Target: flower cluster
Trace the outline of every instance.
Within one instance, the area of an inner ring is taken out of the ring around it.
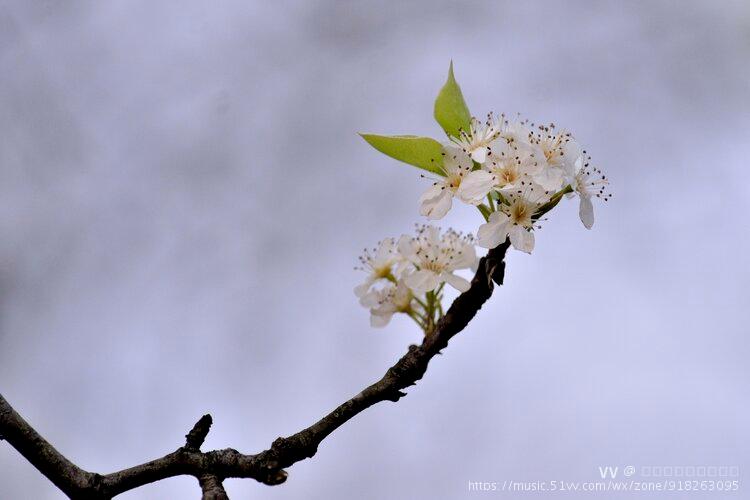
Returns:
[[[611,195],[604,191],[608,181],[598,168],[589,167],[590,158],[569,132],[556,130],[554,125],[536,127],[527,121],[509,120],[503,115],[495,117],[490,113],[484,123],[472,117],[468,133],[462,129],[458,136],[449,136],[450,143],[443,146],[442,173],[420,198],[420,213],[431,219],[440,219],[449,211],[454,197],[480,208],[487,222],[480,226],[477,234],[479,246],[492,249],[508,238],[514,248],[529,253],[533,250],[535,221],[544,213],[555,206],[563,195],[578,196],[580,200],[580,217],[585,227],[591,229],[594,219],[592,197],[608,200]]]
[[[434,116],[447,135],[447,141],[441,143],[430,138],[407,135],[391,136],[363,134],[363,138],[378,150],[396,159],[429,171],[432,183],[419,199],[420,214],[431,220],[442,219],[452,207],[454,198],[477,207],[485,221],[477,229],[477,245],[490,249],[508,241],[516,249],[531,254],[535,245],[535,230],[539,229],[538,221],[564,198],[579,197],[579,218],[588,230],[594,224],[593,197],[608,201],[612,195],[606,191],[608,180],[601,170],[592,166],[590,157],[569,131],[557,129],[554,124],[537,126],[527,120],[514,119],[488,114],[484,122],[471,117],[451,66],[447,80],[435,102]],[[442,288],[446,282],[461,292],[469,288],[469,282],[452,272],[457,269],[473,268],[477,261],[473,238],[449,230],[443,235],[433,226],[421,226],[414,237],[384,240],[373,252],[366,252],[360,260],[369,277],[355,291],[362,304],[370,309],[372,325],[383,326],[396,311],[408,314],[428,333],[442,314],[440,302]]]
[[[402,235],[397,241],[391,237],[381,241],[375,249],[363,251],[358,269],[367,274],[364,282],[355,288],[355,293],[363,306],[370,310],[372,326],[385,326],[395,313],[403,313],[411,317],[427,332],[433,327],[442,314],[441,300],[443,288],[446,283],[461,292],[468,290],[470,282],[454,272],[458,270],[475,268],[477,261],[473,238],[469,235],[463,235],[450,229],[443,233],[434,226],[424,225],[417,227],[415,236]]]

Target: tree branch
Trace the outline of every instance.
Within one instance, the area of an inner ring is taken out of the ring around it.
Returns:
[[[220,478],[213,474],[204,474],[198,478],[202,491],[202,500],[229,500]]]
[[[380,380],[371,385],[311,426],[291,436],[275,440],[270,449],[263,452],[257,456],[270,469],[281,469],[314,455],[320,442],[335,430],[360,412],[381,401],[396,401],[406,395],[403,390],[416,384],[423,376],[430,360],[446,346],[451,338],[465,328],[469,322],[491,295],[493,290],[493,282],[502,284],[504,277],[504,257],[509,245],[508,241],[491,250],[479,262],[478,269],[471,283],[470,289],[457,297],[431,334],[426,336],[421,345],[411,345],[408,351],[396,364],[392,366]]]
[[[288,476],[283,469],[314,455],[320,443],[344,423],[371,406],[382,401],[397,401],[406,394],[405,389],[416,384],[423,376],[431,359],[447,346],[450,339],[464,329],[493,292],[493,283],[502,284],[505,270],[504,258],[509,245],[507,241],[491,250],[481,259],[469,290],[458,296],[433,330],[427,334],[420,345],[411,345],[406,354],[377,381],[309,427],[290,436],[276,439],[270,448],[256,455],[245,455],[231,448],[206,452],[199,451],[212,425],[211,415],[204,415],[186,436],[186,445],[159,459],[106,475],[101,475],[81,469],[67,459],[42,437],[0,396],[0,435],[69,497],[77,499],[110,499],[119,494],[150,483],[178,475],[192,475],[198,479],[205,500],[222,500],[229,499],[221,482],[226,478],[251,478],[268,485],[282,484]]]
[[[14,448],[62,491],[72,498],[83,498],[82,494],[90,487],[90,474],[78,467],[61,454],[29,425],[10,405],[0,394],[0,435],[11,444]]]

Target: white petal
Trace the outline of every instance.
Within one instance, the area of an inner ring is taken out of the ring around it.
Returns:
[[[412,238],[406,235],[402,235],[399,240],[397,248],[402,257],[412,262],[417,262],[416,250],[415,250]]]
[[[539,175],[546,166],[546,162],[544,159],[543,153],[538,153],[542,155],[541,161],[536,155],[537,153],[533,150],[529,149],[525,151],[520,151],[517,153],[521,159],[520,171],[522,175],[534,176]],[[521,149],[522,145],[519,145],[519,149]]]
[[[475,149],[471,152],[471,156],[472,160],[476,161],[477,163],[482,164],[485,162],[487,155],[487,147],[481,146]]]
[[[401,304],[408,302],[410,303],[412,298],[412,292],[408,287],[403,281],[399,281],[396,286],[394,298],[394,303]]]
[[[366,294],[373,282],[372,278],[368,276],[368,279],[363,283],[354,288],[354,292],[356,297],[360,297],[360,298]]]
[[[473,165],[471,157],[464,152],[460,147],[454,146],[444,146],[444,152],[445,154],[443,162],[443,167],[447,174],[453,172],[458,168],[471,169]]]
[[[432,200],[438,197],[445,191],[445,184],[441,181],[439,182],[435,182],[421,195],[419,199],[420,203],[427,201]]]
[[[487,171],[481,170],[477,170],[469,173],[462,181],[455,194],[464,202],[475,205],[480,204],[495,184],[495,177]]]
[[[430,225],[426,227],[426,232],[424,235],[429,243],[434,246],[438,248],[441,244],[440,228]]]
[[[420,199],[421,205],[420,210],[420,214],[432,220],[440,219],[449,211],[452,205],[452,195],[448,189],[442,189],[437,184],[424,193]],[[437,187],[439,192],[434,189]]]
[[[462,247],[460,257],[454,260],[451,267],[454,269],[459,269],[470,268],[476,265],[477,258],[476,251],[474,245],[468,244]]]
[[[593,205],[590,196],[580,196],[579,214],[580,218],[584,225],[587,229],[591,229],[594,223],[594,216]]]
[[[513,150],[505,137],[499,137],[490,142],[489,149],[490,151],[491,149],[490,160],[494,159],[497,160],[506,155],[510,155]]]
[[[510,241],[514,248],[527,253],[531,253],[534,247],[535,240],[533,232],[529,231],[523,227],[518,225],[514,225],[509,232]]]
[[[381,263],[387,261],[392,255],[392,253],[395,248],[395,243],[393,238],[385,238],[380,244],[374,256],[374,260]]]
[[[542,169],[540,173],[534,176],[534,180],[546,190],[551,191],[556,191],[560,189],[563,179],[563,172],[561,168],[547,165]]]
[[[446,282],[452,286],[459,291],[462,292],[469,290],[470,286],[470,282],[464,278],[451,273],[443,272],[441,278]]]
[[[482,224],[477,231],[478,245],[484,248],[494,248],[504,241],[507,236],[508,227],[507,226],[508,216],[501,212],[495,212],[490,215],[490,219],[488,223]]]
[[[507,214],[501,211],[496,211],[492,213],[491,213],[489,217],[489,222],[492,223],[501,223],[506,222],[509,218]]]
[[[380,295],[377,291],[373,290],[365,294],[361,297],[359,301],[361,305],[367,308],[371,308],[377,306],[380,302]]]
[[[377,312],[375,311],[371,311],[370,322],[371,326],[377,328],[381,328],[387,325],[390,321],[393,314],[392,312],[384,313]]]
[[[403,275],[404,272],[412,266],[412,262],[405,259],[401,259],[397,264],[393,272],[394,276],[397,278]]]
[[[469,268],[472,273],[476,273],[478,269],[479,260],[481,260],[479,258],[475,258],[474,262],[473,262]]]
[[[427,270],[420,270],[405,276],[404,281],[413,291],[419,294],[434,290],[439,284],[438,276],[435,272]]]
[[[568,184],[575,185],[575,181],[576,175],[583,167],[583,163],[585,162],[585,157],[579,154],[579,156],[573,161],[566,161],[563,165],[564,170],[566,179],[565,179]]]
[[[563,154],[563,165],[566,171],[574,173],[580,169],[585,161],[585,155],[583,155],[583,150],[579,143],[574,138],[569,138],[564,147]]]

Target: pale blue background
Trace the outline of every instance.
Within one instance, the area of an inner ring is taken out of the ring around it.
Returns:
[[[505,285],[402,402],[374,407],[326,439],[315,458],[293,466],[286,485],[269,489],[250,480],[227,480],[232,498],[469,499],[468,481],[537,480],[596,480],[599,465],[737,465],[747,478],[750,444],[748,379],[750,152],[750,8],[746,2],[425,2],[281,2],[13,1],[0,3],[0,391],[60,450],[86,469],[107,472],[160,456],[176,448],[198,416],[210,411],[216,420],[205,449],[233,446],[249,454],[310,423],[381,375],[419,334],[408,320],[397,320],[385,331],[373,331],[351,291],[361,276],[351,270],[362,247],[408,230],[418,221],[417,198],[426,185],[415,170],[375,153],[355,132],[439,134],[430,112],[451,58],[473,112],[503,111],[564,125],[576,134],[612,179],[615,197],[607,207],[597,207],[597,222],[590,233],[580,225],[574,202],[562,205],[539,232],[534,255],[511,254]],[[0,499],[54,499],[62,495],[6,443],[0,443]],[[196,480],[182,476],[122,496],[131,499],[198,498]],[[479,214],[461,207],[443,221],[464,231],[477,228]],[[735,495],[695,494],[689,498],[747,498],[750,484]]]

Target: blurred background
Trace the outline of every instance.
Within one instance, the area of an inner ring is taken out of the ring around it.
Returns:
[[[356,132],[442,136],[431,109],[451,59],[471,111],[480,117],[492,109],[571,129],[612,180],[613,201],[597,208],[593,231],[581,227],[575,202],[562,203],[540,230],[534,255],[510,253],[505,284],[402,402],[372,407],[323,442],[316,457],[293,466],[286,485],[270,488],[249,480],[225,481],[231,498],[451,499],[473,497],[468,481],[597,481],[600,466],[737,466],[743,479],[750,467],[749,315],[750,243],[745,217],[750,207],[750,9],[748,2],[430,2],[9,1],[0,6],[0,392],[65,455],[88,470],[106,473],[174,451],[197,418],[209,411],[216,421],[203,449],[232,447],[251,454],[310,424],[380,376],[421,334],[406,318],[374,331],[351,291],[363,276],[352,269],[362,248],[412,230],[425,182],[417,170],[378,154]],[[6,443],[0,442],[0,499],[59,499],[63,495]],[[198,498],[196,479],[181,476],[121,495],[128,499]],[[458,206],[441,224],[473,232],[481,222],[476,211]],[[741,484],[739,493],[711,493],[709,498],[747,498],[750,485]]]

